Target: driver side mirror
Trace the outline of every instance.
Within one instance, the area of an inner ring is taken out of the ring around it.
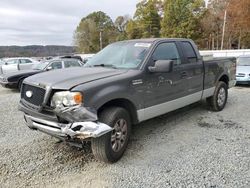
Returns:
[[[148,68],[150,72],[155,73],[167,73],[172,71],[174,62],[173,60],[158,60],[156,61],[154,66],[149,66]]]
[[[52,67],[50,66],[48,67],[47,67],[46,71],[48,71],[52,70]]]

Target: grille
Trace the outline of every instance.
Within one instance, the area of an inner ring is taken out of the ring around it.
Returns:
[[[237,73],[239,74],[235,76],[237,77],[245,77],[245,74],[243,73]]]
[[[25,84],[23,84],[21,94],[21,98],[30,103],[36,106],[41,106],[41,105],[43,102],[45,94],[46,91],[44,89],[37,87]],[[33,92],[32,93],[32,96],[30,98],[26,96],[26,92],[29,91]]]

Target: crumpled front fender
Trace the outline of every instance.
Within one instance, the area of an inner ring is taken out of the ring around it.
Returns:
[[[73,123],[73,122],[86,121],[97,121],[98,119],[97,115],[97,111],[94,109],[90,109],[92,108],[85,107],[78,105],[79,106],[69,107],[55,108],[54,112],[55,112],[57,116],[61,117],[61,118]]]

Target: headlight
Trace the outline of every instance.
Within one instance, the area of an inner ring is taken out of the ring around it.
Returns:
[[[51,106],[54,107],[68,107],[78,105],[83,103],[83,97],[81,93],[80,92],[76,92],[64,91],[62,92],[56,92],[53,96],[51,102]]]

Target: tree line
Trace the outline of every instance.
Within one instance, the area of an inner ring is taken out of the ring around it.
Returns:
[[[29,45],[31,46],[0,46],[0,58],[7,57],[45,57],[50,56],[67,55],[75,53],[75,47],[69,46],[47,45],[49,46],[33,45]]]
[[[235,49],[250,48],[250,0],[209,0],[206,5],[205,0],[141,0],[136,6],[136,10],[132,18],[128,15],[117,17],[113,23],[112,19],[105,13],[100,11],[94,12],[83,18],[82,19],[76,29],[74,35],[74,42],[79,52],[86,53],[95,53],[107,45],[112,42],[129,39],[164,37],[171,38],[189,38],[194,40],[198,45],[200,49],[208,49],[212,50],[227,49]]]

